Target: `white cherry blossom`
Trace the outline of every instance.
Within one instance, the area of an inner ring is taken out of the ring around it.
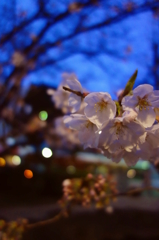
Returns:
[[[108,149],[109,152],[113,153],[117,153],[124,149],[125,150],[129,152],[133,151],[132,150],[136,145],[136,143],[140,136],[144,134],[145,130],[143,126],[138,122],[134,120],[135,116],[133,111],[132,113],[131,110],[129,113],[125,113],[122,117],[117,117],[113,119],[111,119],[97,132],[102,131],[99,138],[99,147],[104,147],[102,148]]]
[[[70,107],[72,108],[71,112],[74,113],[78,111],[80,109],[81,103],[83,100],[83,98],[73,93],[72,92],[69,96],[68,102]],[[66,82],[67,85],[71,90],[76,91],[80,93],[83,93],[83,89],[80,83],[77,79],[76,75],[72,74],[71,75],[67,77]]]
[[[154,107],[159,107],[159,96],[158,91],[153,91],[153,87],[151,85],[147,84],[144,84],[139,86],[133,90],[133,95],[131,96],[127,96],[122,99],[122,105],[124,110],[132,109],[137,112],[137,120],[145,127],[151,127],[155,121],[156,115],[154,109]]]
[[[155,149],[159,148],[159,124],[156,124],[154,125],[150,128],[146,129],[146,131],[144,135],[139,138],[138,143],[138,148],[141,152],[141,154],[140,154],[142,158],[151,158],[152,154],[153,156],[154,154]]]
[[[62,75],[63,79],[55,92],[55,90],[52,90],[48,89],[47,93],[50,95],[52,95],[52,99],[54,103],[56,108],[60,109],[64,112],[62,113],[67,113],[71,112],[71,108],[68,103],[68,99],[70,94],[70,92],[66,92],[63,88],[63,86],[69,87],[68,86],[66,82],[66,79],[71,75],[69,74],[65,73]]]
[[[85,97],[84,102],[87,104],[84,111],[85,114],[88,119],[95,124],[100,127],[106,122],[110,119],[114,118],[116,114],[116,107],[115,103],[111,98],[111,97],[108,93],[102,92],[95,92],[89,94]]]
[[[103,151],[105,156],[111,160],[116,163],[118,163],[123,159],[128,166],[134,166],[136,164],[140,157],[139,153],[140,152],[135,149],[137,148],[133,148],[131,152],[127,152],[126,150],[121,148],[120,143],[119,145],[120,150],[119,152],[111,153],[107,150],[105,148]]]
[[[130,166],[134,166],[138,161],[140,157],[137,151],[136,150],[135,148],[134,150],[130,152],[124,151],[123,152],[122,160],[123,158],[125,162],[130,168]]]
[[[89,119],[87,119],[85,115],[79,114],[71,114],[70,116],[66,116],[64,117],[64,121],[65,125],[71,129],[79,131],[78,132],[78,136],[80,141],[84,146],[84,148],[90,147],[92,148],[96,148],[98,147],[98,143],[99,135],[97,132],[97,130],[98,130],[96,125],[89,121]]]
[[[147,159],[153,163],[157,158],[159,153],[159,124],[156,123],[159,121],[159,91],[154,91],[152,86],[148,84],[144,84],[139,86],[132,91],[132,95],[126,96],[122,99],[121,105],[119,100],[118,105],[119,107],[117,112],[116,105],[109,94],[105,92],[95,92],[87,95],[83,93],[83,89],[77,78],[74,74],[65,74],[63,77],[63,81],[58,88],[56,92],[53,93],[53,99],[57,108],[67,109],[66,113],[71,110],[73,113],[78,111],[78,114],[72,114],[64,117],[64,122],[67,128],[75,130],[81,143],[83,144],[84,148],[90,147],[100,149],[108,158],[117,163],[122,159],[124,159],[125,163],[129,166],[135,165],[139,159]],[[58,126],[59,131],[63,137],[68,132]],[[63,90],[63,86],[64,86],[75,92],[71,93]],[[71,137],[71,141],[76,142],[76,136],[74,134],[75,139]],[[117,113],[119,116],[115,117]]]

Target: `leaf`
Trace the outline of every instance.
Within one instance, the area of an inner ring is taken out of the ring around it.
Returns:
[[[119,99],[119,103],[121,103],[123,97],[129,94],[132,90],[138,73],[138,70],[136,70],[133,75],[132,75],[128,81],[122,94],[121,96],[120,94],[118,101]]]
[[[138,72],[138,71],[137,69],[128,81],[124,90],[123,96],[124,94],[124,96],[128,94],[129,94],[129,93],[132,89],[134,85]]]

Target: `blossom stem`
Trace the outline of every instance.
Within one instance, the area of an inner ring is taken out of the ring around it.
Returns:
[[[87,94],[86,93],[82,93],[78,91],[73,90],[67,87],[63,86],[63,89],[66,91],[68,91],[77,95],[78,96],[82,97],[80,98],[85,98]]]

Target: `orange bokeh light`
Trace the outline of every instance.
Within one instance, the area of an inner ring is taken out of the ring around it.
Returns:
[[[31,179],[33,176],[33,172],[31,170],[27,169],[24,171],[24,176],[29,179]]]
[[[4,167],[6,164],[6,163],[5,159],[1,158],[0,159],[0,167]]]

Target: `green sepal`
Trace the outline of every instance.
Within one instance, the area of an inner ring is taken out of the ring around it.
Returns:
[[[118,101],[114,101],[116,105],[116,116],[120,116],[122,112],[121,106],[119,102]]]
[[[118,99],[121,104],[121,102],[123,97],[131,93],[132,90],[138,73],[138,70],[136,70],[132,76],[130,78],[127,83],[123,92],[119,97],[119,99]]]

